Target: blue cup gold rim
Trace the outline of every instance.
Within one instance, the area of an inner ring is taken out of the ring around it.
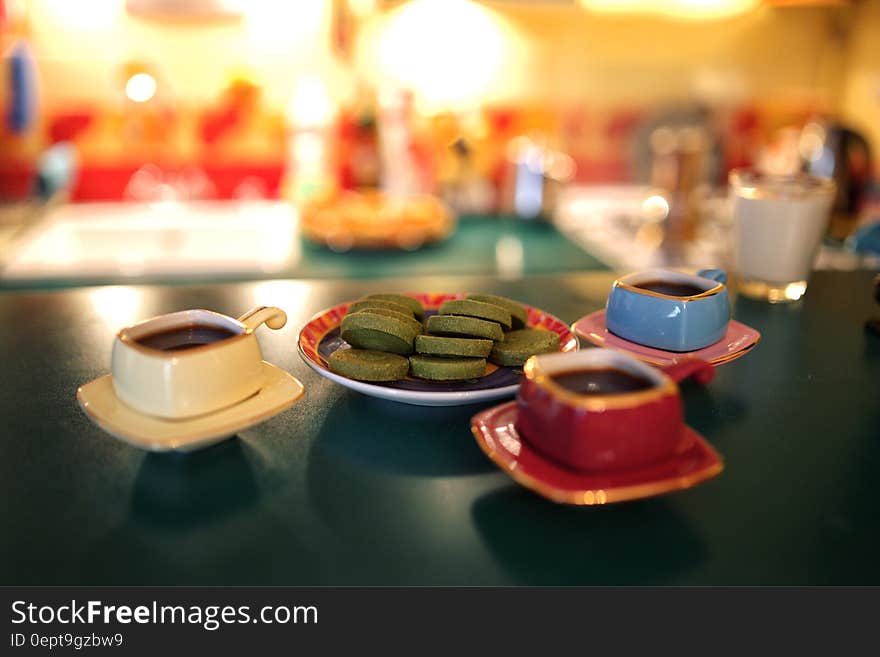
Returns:
[[[721,270],[701,270],[696,274],[690,274],[673,270],[661,269],[648,269],[629,273],[615,280],[613,286],[646,296],[685,302],[708,298],[719,293],[726,288],[726,274]],[[646,278],[653,275],[657,277],[651,280],[659,280],[671,282],[683,282],[694,283],[694,278],[715,282],[715,285],[695,295],[683,296],[670,295],[638,287],[638,282],[633,283],[626,281],[635,277]]]

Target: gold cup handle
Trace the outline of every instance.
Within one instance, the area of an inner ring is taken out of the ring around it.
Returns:
[[[269,306],[257,306],[238,318],[239,321],[246,325],[247,329],[252,332],[256,330],[260,325],[264,323],[273,330],[277,330],[285,326],[287,319],[286,313],[280,308]]]

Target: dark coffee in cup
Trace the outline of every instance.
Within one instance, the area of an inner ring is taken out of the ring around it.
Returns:
[[[654,280],[635,284],[635,287],[653,292],[670,296],[683,297],[698,295],[706,291],[704,289],[688,283],[684,283],[659,280]]]
[[[631,393],[651,388],[655,385],[647,379],[616,368],[603,368],[601,369],[582,369],[559,372],[550,376],[550,380],[566,390],[579,395],[601,395]]]
[[[223,327],[199,324],[188,324],[190,325],[177,326],[137,338],[136,342],[146,347],[163,351],[177,351],[189,349],[215,343],[238,335],[240,334]]]

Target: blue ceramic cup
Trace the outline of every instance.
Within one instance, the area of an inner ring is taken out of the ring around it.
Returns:
[[[606,327],[612,333],[626,340],[661,350],[683,352],[701,349],[721,340],[726,333],[731,313],[725,272],[717,269],[700,271],[697,275],[662,269],[650,269],[625,276],[615,281],[606,305]]]

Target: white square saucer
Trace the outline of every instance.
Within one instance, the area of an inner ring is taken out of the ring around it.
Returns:
[[[81,408],[94,423],[115,437],[133,446],[152,451],[192,451],[224,440],[243,430],[266,420],[291,406],[303,396],[304,388],[300,381],[288,373],[263,360],[264,384],[254,395],[234,405],[209,414],[178,420],[169,420],[143,414],[118,400],[112,384],[112,375],[108,374],[78,388],[77,399]]]

